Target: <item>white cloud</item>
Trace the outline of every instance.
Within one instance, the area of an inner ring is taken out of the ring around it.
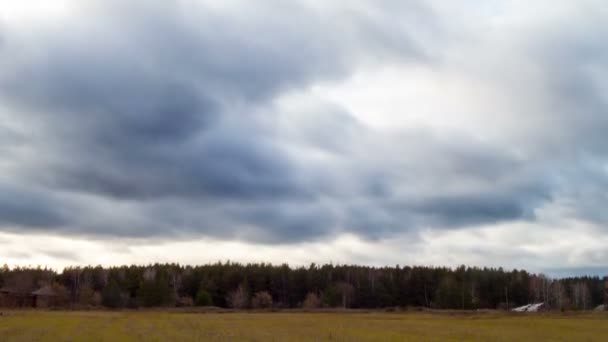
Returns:
[[[4,23],[11,25],[25,25],[30,26],[43,22],[47,22],[51,20],[59,20],[67,15],[73,7],[74,2],[69,0],[54,0],[50,1],[44,0],[22,0],[18,1],[8,0],[0,0],[0,25]]]

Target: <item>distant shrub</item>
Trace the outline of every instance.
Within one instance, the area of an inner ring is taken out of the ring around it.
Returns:
[[[325,292],[323,297],[323,301],[326,306],[333,307],[339,307],[348,308],[352,299],[354,291],[354,287],[346,282],[339,282],[327,288]]]
[[[200,289],[197,294],[196,296],[195,303],[196,306],[211,306],[213,305],[213,301],[211,295],[205,290],[204,289]]]
[[[141,283],[137,292],[137,296],[142,306],[149,307],[166,306],[170,306],[174,304],[174,299],[173,292],[166,279],[161,278],[157,280],[145,280]]]
[[[93,294],[91,301],[91,305],[95,306],[99,306],[102,305],[102,296],[100,292],[99,291],[95,291]]]
[[[82,286],[78,292],[77,302],[79,305],[86,306],[94,306],[93,299],[95,292],[90,286],[86,286]]]
[[[183,296],[176,299],[176,306],[181,307],[189,307],[194,305],[194,300],[189,296]]]
[[[228,304],[231,308],[242,309],[248,307],[248,294],[243,284],[241,284],[237,289],[228,294],[226,299]]]
[[[317,294],[310,292],[312,293],[308,293],[305,299],[302,304],[302,307],[308,309],[312,309],[321,307],[321,300]]]
[[[267,291],[260,291],[262,292],[257,292],[252,299],[252,307],[255,308],[268,308],[272,307],[273,302],[272,297]]]

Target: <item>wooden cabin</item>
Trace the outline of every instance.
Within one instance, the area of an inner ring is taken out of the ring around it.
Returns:
[[[47,308],[56,305],[56,300],[57,296],[55,292],[51,286],[45,286],[31,293],[33,298],[32,305],[33,307],[42,308]]]
[[[25,307],[30,307],[34,306],[34,297],[31,293],[22,291],[11,287],[6,286],[1,288],[0,289],[0,307],[18,308]]]

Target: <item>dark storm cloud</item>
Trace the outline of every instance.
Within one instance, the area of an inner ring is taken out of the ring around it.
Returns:
[[[52,30],[34,43],[43,45],[51,54],[42,56],[31,53],[27,43],[15,42],[15,62],[6,67],[10,74],[1,81],[3,96],[29,113],[30,120],[44,120],[53,150],[48,151],[58,157],[50,164],[51,172],[40,175],[47,184],[127,198],[186,195],[190,196],[249,197],[291,195],[301,191],[291,178],[290,165],[280,150],[267,140],[254,113],[255,107],[281,88],[305,82],[318,71],[329,72],[339,69],[339,63],[332,66],[332,70],[323,70],[321,57],[330,47],[314,47],[309,44],[327,44],[304,32],[300,39],[286,40],[284,45],[297,44],[293,49],[277,49],[262,40],[280,26],[289,31],[294,28],[284,17],[266,23],[246,20],[224,21],[200,8],[200,16],[192,18],[171,7],[159,8],[135,2],[127,5],[111,2],[101,7],[107,16],[87,22],[75,21],[73,31]],[[237,31],[239,25],[252,25],[262,41],[253,40]],[[134,18],[120,10],[145,12]],[[245,105],[239,108],[227,108],[242,101]],[[203,24],[190,27],[195,19]],[[280,35],[272,44],[282,43]]]
[[[59,25],[9,31],[0,66],[0,95],[13,112],[8,115],[34,131],[28,135],[28,144],[42,157],[19,162],[14,181],[33,182],[46,191],[62,193],[61,199],[81,208],[67,218],[54,216],[51,208],[65,205],[59,201],[51,205],[34,201],[11,207],[5,206],[7,224],[18,224],[25,230],[30,225],[54,226],[59,231],[72,233],[145,237],[178,234],[199,234],[280,242],[324,236],[335,229],[335,221],[327,209],[316,203],[318,185],[303,173],[277,140],[278,132],[272,129],[273,111],[270,101],[283,92],[305,87],[320,78],[329,79],[345,76],[357,60],[366,60],[370,55],[364,38],[350,28],[365,25],[373,35],[374,44],[383,39],[391,39],[391,49],[402,49],[416,59],[423,58],[415,49],[410,33],[399,27],[400,33],[370,20],[360,13],[330,17],[311,7],[296,3],[255,6],[256,16],[197,4],[152,4],[142,1],[104,1],[81,5],[75,15]],[[111,219],[106,213],[95,212],[95,199],[79,202],[82,195],[97,197],[99,202],[129,201],[128,213],[117,209]],[[187,213],[170,202],[182,203],[186,198],[189,202]]]
[[[522,158],[507,146],[498,146],[457,134],[426,131],[404,132],[394,135],[376,131],[355,120],[349,112],[331,103],[309,107],[298,117],[275,103],[280,96],[296,91],[304,92],[316,83],[350,77],[359,67],[371,64],[413,63],[443,67],[448,58],[441,55],[444,28],[431,7],[417,2],[382,2],[366,8],[322,9],[295,2],[240,3],[239,10],[190,2],[94,1],[82,6],[64,22],[28,27],[12,27],[0,32],[0,98],[7,109],[0,112],[0,118],[19,128],[20,148],[3,145],[10,167],[0,163],[3,179],[18,185],[27,184],[35,190],[15,186],[0,195],[0,220],[5,230],[43,229],[90,236],[151,238],[204,236],[276,243],[313,240],[348,231],[374,238],[426,228],[450,228],[535,218],[535,210],[551,200],[561,183],[572,183],[579,169],[566,176],[550,171],[554,164],[562,165],[561,155]],[[585,124],[572,123],[577,138],[602,118],[604,103],[599,90],[588,88],[587,76],[575,70],[547,81],[572,102],[555,112],[555,117],[568,117],[565,108],[584,108]],[[579,58],[563,54],[559,69]],[[534,134],[535,142],[543,149],[541,134]],[[597,143],[604,142],[597,132]]]
[[[375,191],[369,199],[349,207],[345,225],[351,229],[369,237],[380,238],[407,231],[415,233],[419,228],[428,228],[451,229],[459,227],[470,227],[480,225],[489,225],[503,222],[523,220],[536,220],[535,210],[552,199],[552,189],[548,184],[542,185],[542,180],[532,178],[525,180],[531,184],[500,184],[505,180],[500,180],[492,187],[480,187],[475,191],[456,191],[445,188],[438,187],[433,190],[399,193],[389,190],[391,185],[381,185],[382,191]],[[476,177],[483,178],[483,170]],[[451,180],[458,183],[458,176]],[[376,181],[372,186],[379,187]],[[396,184],[394,180],[390,184]],[[446,178],[451,176],[446,174]]]
[[[426,216],[427,220],[431,222],[436,221],[436,225],[441,227],[467,225],[486,224],[532,217],[533,213],[530,211],[538,205],[527,200],[520,194],[516,193],[512,194],[506,193],[485,193],[479,194],[453,196],[439,196],[427,199],[413,205],[416,212]]]
[[[125,199],[147,199],[168,196],[235,198],[250,198],[296,196],[305,196],[305,191],[292,176],[290,164],[282,155],[280,150],[262,141],[238,135],[228,140],[218,137],[212,137],[199,142],[184,143],[174,142],[165,146],[143,146],[139,148],[132,145],[120,146],[110,149],[104,149],[96,153],[95,147],[90,147],[91,155],[79,157],[76,161],[59,161],[63,164],[55,166],[57,173],[52,180],[45,180],[46,184],[109,195]]]
[[[254,222],[257,228],[252,230],[250,234],[243,234],[245,238],[251,238],[262,237],[264,240],[272,242],[295,242],[312,240],[332,234],[338,219],[329,209],[317,204],[312,204],[295,201],[289,204],[271,204],[265,205],[249,210],[240,210],[236,213],[242,222]]]
[[[7,227],[13,231],[31,227],[35,229],[54,229],[63,225],[69,222],[66,214],[60,207],[60,203],[55,202],[52,197],[48,197],[48,194],[17,187],[4,185],[0,184],[0,224]]]

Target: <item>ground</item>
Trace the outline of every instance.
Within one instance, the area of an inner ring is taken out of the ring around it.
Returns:
[[[500,313],[467,314],[459,313],[375,313],[353,312],[317,313],[287,312],[271,313],[195,313],[150,311],[146,312],[134,311],[115,312],[93,311],[71,312],[49,311],[4,311],[0,318],[0,342],[7,341],[321,341],[326,340],[339,341],[608,341],[608,313],[526,314],[519,315]]]

